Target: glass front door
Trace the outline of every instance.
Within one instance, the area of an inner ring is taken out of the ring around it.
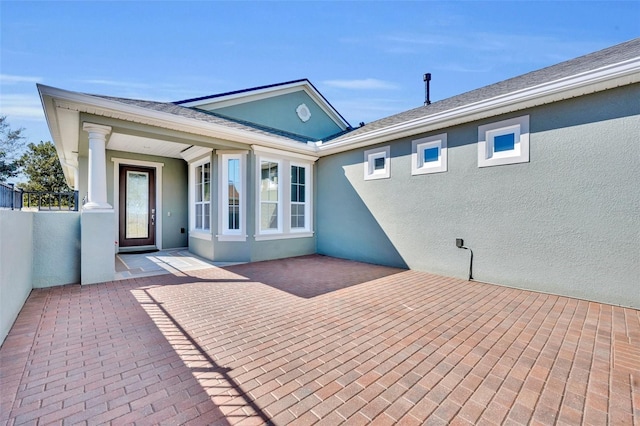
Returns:
[[[155,169],[122,165],[120,169],[120,180],[119,243],[121,247],[155,246],[155,225],[156,217],[155,194]]]

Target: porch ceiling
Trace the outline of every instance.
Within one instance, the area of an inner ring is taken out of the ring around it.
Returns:
[[[192,146],[184,143],[173,142],[152,138],[132,135],[114,132],[109,138],[106,148],[112,150],[128,152],[174,158],[181,158],[180,153]]]

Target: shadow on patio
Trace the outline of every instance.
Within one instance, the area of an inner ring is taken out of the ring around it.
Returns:
[[[224,269],[242,276],[250,280],[259,282],[302,298],[311,298],[403,272],[403,269],[394,268],[317,255],[309,255],[282,259],[271,261],[258,262],[226,266]]]

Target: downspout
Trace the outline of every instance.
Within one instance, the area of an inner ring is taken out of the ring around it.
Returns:
[[[72,169],[73,171],[73,187],[74,191],[78,190],[79,168],[76,161],[76,165],[66,160],[62,159],[60,159],[60,163],[64,166]]]
[[[79,168],[77,162],[74,164],[60,158],[60,163],[64,166],[73,169],[73,179],[74,201],[75,211],[80,211],[79,198],[79,189],[78,191],[79,183],[78,185],[79,177]]]

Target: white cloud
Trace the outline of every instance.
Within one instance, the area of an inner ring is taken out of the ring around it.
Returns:
[[[21,76],[4,74],[0,74],[0,84],[6,85],[10,85],[24,83],[38,83],[43,80],[41,77],[27,76]]]
[[[367,123],[416,107],[404,99],[384,98],[346,98],[336,100],[332,103],[350,123],[353,126],[357,127],[358,123],[362,121]]]
[[[0,114],[13,118],[25,120],[44,120],[44,115],[40,101],[39,97],[31,95],[21,94],[3,94],[3,95],[0,101]]]
[[[437,66],[437,70],[464,73],[485,73],[489,72],[493,69],[490,65],[480,66],[472,67],[474,66],[467,66],[466,64],[446,63]]]
[[[365,79],[343,80],[329,80],[322,82],[327,86],[344,89],[363,90],[383,90],[396,89],[399,87],[392,83],[381,80],[370,78]]]
[[[88,80],[80,80],[80,82],[87,84],[103,85],[107,86],[116,87],[130,88],[135,89],[148,89],[152,87],[151,85],[144,83],[134,83],[130,82],[113,80],[101,79],[90,79]]]
[[[211,94],[209,90],[196,90],[192,87],[187,85],[180,85],[160,82],[148,83],[133,82],[129,81],[108,79],[84,79],[82,80],[75,80],[83,85],[79,90],[88,93],[107,93],[112,96],[117,96],[136,99],[146,99],[161,102],[171,102],[180,99],[186,99]],[[200,82],[195,82],[195,87],[203,86],[204,84]],[[101,85],[103,88],[96,88]],[[207,84],[212,83],[207,80]]]

